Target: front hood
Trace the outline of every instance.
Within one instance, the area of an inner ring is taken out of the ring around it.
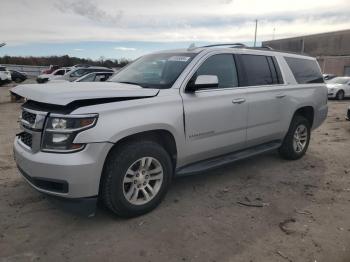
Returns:
[[[327,88],[329,89],[333,88],[337,88],[341,86],[341,84],[326,84]]]
[[[19,85],[11,89],[12,92],[18,95],[34,101],[49,104],[60,105],[65,106],[72,102],[77,101],[96,99],[127,98],[148,97],[152,97],[157,95],[159,91],[158,89],[148,89],[135,85],[126,84],[110,82],[69,82],[65,83],[45,84],[33,84]]]

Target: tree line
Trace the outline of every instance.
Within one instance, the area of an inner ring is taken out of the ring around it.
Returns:
[[[26,56],[27,57],[19,56],[9,56],[5,55],[7,56],[0,57],[0,64],[8,64],[25,65],[42,66],[57,65],[61,67],[68,66],[72,66],[78,64],[85,64],[97,66],[114,67],[123,67],[131,61],[125,58],[117,59],[106,59],[102,57],[98,60],[94,60],[87,58],[70,57],[69,55],[57,56],[48,56],[44,57]]]

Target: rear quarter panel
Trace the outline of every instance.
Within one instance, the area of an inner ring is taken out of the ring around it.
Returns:
[[[281,109],[283,113],[283,117],[284,121],[282,122],[283,128],[286,134],[289,128],[291,120],[295,112],[300,108],[308,106],[312,106],[314,113],[313,129],[314,129],[321,125],[327,116],[328,108],[327,104],[328,100],[328,93],[327,88],[325,83],[305,84],[298,84],[293,74],[284,58],[285,55],[275,55],[281,68],[283,77],[285,82],[285,89],[286,96],[284,99],[284,105]],[[305,58],[304,56],[292,55],[296,57]],[[307,59],[316,60],[313,58],[307,57]]]

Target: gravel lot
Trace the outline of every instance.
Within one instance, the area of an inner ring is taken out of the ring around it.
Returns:
[[[195,176],[176,179],[165,200],[154,212],[134,219],[124,220],[116,217],[102,207],[98,209],[96,216],[92,218],[79,217],[59,209],[39,193],[30,188],[19,175],[12,157],[12,143],[18,128],[17,118],[19,114],[20,103],[9,103],[8,86],[1,86],[0,92],[0,261],[194,261],[313,261],[339,261],[346,262],[350,261],[350,123],[343,120],[349,101],[341,102],[331,101],[329,116],[325,124],[313,133],[311,144],[307,154],[303,159],[291,162],[280,159],[276,152],[238,162],[227,167]],[[245,206],[237,202],[256,205],[256,207]]]

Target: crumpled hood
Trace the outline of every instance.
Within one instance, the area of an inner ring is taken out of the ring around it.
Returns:
[[[69,82],[65,83],[45,84],[31,84],[19,85],[11,89],[12,92],[18,95],[37,102],[64,106],[74,101],[109,98],[123,98],[152,97],[157,95],[159,91],[158,89],[148,89],[135,85],[126,84],[110,82]]]

